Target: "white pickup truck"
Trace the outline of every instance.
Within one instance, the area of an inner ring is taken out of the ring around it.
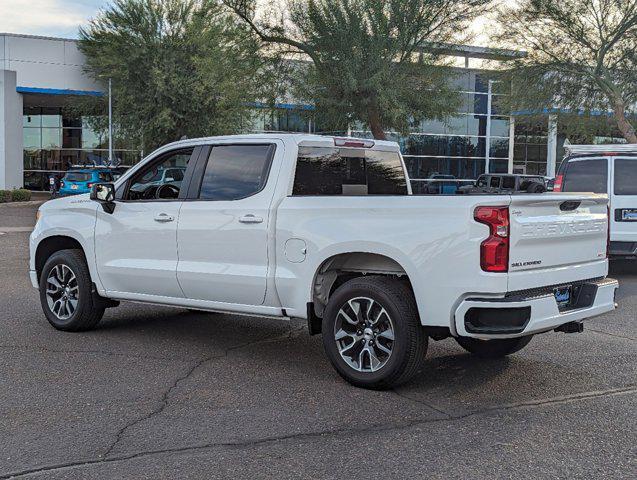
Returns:
[[[370,388],[388,388],[412,377],[423,365],[429,339],[452,337],[468,351],[482,357],[506,356],[523,348],[535,334],[550,331],[581,332],[583,320],[615,309],[616,281],[607,277],[608,212],[606,195],[557,193],[521,194],[413,195],[397,143],[299,134],[267,134],[186,140],[164,146],[135,166],[114,184],[96,184],[90,194],[48,201],[38,210],[38,221],[30,239],[30,275],[33,286],[39,289],[43,311],[53,327],[71,332],[95,327],[106,309],[122,300],[167,305],[179,308],[260,316],[307,319],[310,334],[322,333],[325,352],[339,374],[354,385]],[[157,172],[174,167],[184,168],[183,180],[157,184]]]

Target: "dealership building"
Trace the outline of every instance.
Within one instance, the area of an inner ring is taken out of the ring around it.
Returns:
[[[46,189],[50,175],[62,173],[75,164],[103,164],[108,156],[108,137],[92,128],[88,118],[75,118],[72,107],[85,97],[105,95],[102,85],[96,83],[83,72],[84,60],[75,40],[12,34],[0,34],[0,189],[17,188]],[[389,137],[399,142],[413,180],[425,179],[434,174],[450,174],[458,178],[475,178],[486,169],[492,172],[513,172],[554,176],[557,160],[561,156],[564,139],[559,137],[554,119],[547,116],[544,128],[532,129],[525,125],[516,125],[516,118],[497,111],[495,97],[506,93],[501,86],[492,80],[488,70],[472,67],[483,61],[502,61],[518,56],[519,52],[497,50],[479,47],[450,46],[445,54],[453,57],[458,65],[449,80],[462,97],[461,105],[457,113],[444,121],[428,120],[413,125],[411,133],[405,137],[390,133]],[[312,107],[281,102],[273,109],[255,107],[255,121],[251,131],[286,131],[323,133],[306,113]],[[140,159],[144,152],[118,145],[115,138],[113,155],[124,165],[132,165]],[[354,128],[351,135],[369,135]]]

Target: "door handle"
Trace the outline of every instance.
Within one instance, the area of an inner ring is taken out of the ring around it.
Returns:
[[[239,222],[249,224],[263,223],[263,218],[255,216],[256,215],[251,214],[247,214],[239,218]]]
[[[154,219],[157,222],[165,223],[166,222],[170,222],[174,220],[174,217],[165,213],[160,213],[155,216]]]

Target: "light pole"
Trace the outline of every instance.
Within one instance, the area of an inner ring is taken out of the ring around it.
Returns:
[[[490,173],[490,150],[491,128],[492,99],[492,91],[495,80],[489,80],[488,83],[487,115],[486,124],[486,134],[485,157],[485,173]]]
[[[109,166],[113,166],[113,132],[112,109],[112,80],[109,76],[108,89],[108,93],[109,127],[109,134],[108,157],[108,162]]]

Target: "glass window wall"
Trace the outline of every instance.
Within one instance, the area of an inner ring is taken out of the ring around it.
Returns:
[[[108,164],[107,140],[91,128],[87,118],[74,118],[65,114],[61,107],[43,107],[25,106],[23,113],[23,143],[24,183],[26,188],[38,190],[49,188],[49,177],[64,172],[74,165]],[[115,149],[114,154],[121,164],[127,166],[135,164],[140,158],[139,151]]]

